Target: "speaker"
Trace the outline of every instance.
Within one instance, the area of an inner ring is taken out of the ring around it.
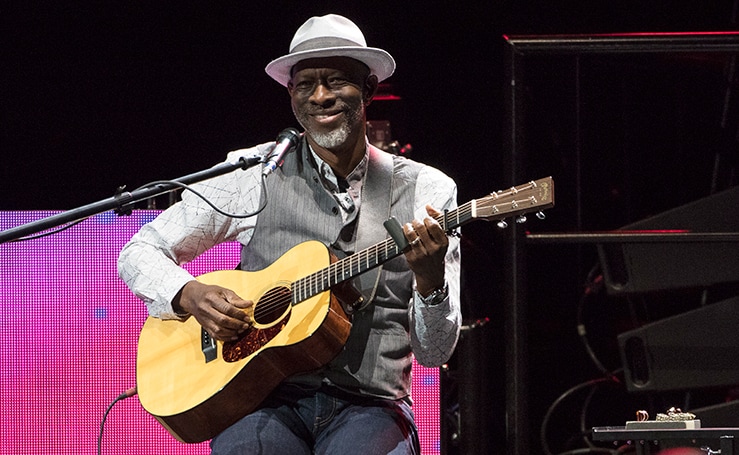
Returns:
[[[698,200],[626,226],[621,228],[625,234],[634,233],[664,234],[663,239],[659,241],[628,240],[598,244],[598,253],[603,272],[606,289],[609,294],[636,293],[695,287],[705,287],[717,284],[739,282],[739,243],[735,237],[739,229],[739,186]],[[676,231],[683,232],[689,235],[679,237],[669,234]]]
[[[630,392],[680,390],[706,387],[739,385],[739,296],[652,323],[618,335],[619,350],[625,373],[627,388]]]

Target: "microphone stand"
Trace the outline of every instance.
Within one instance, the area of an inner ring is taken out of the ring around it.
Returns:
[[[79,220],[114,209],[118,215],[125,214],[129,210],[128,206],[140,201],[178,189],[177,185],[166,183],[158,183],[151,186],[146,186],[130,192],[122,191],[126,187],[121,187],[113,197],[86,205],[55,215],[0,232],[0,244]],[[205,180],[241,169],[245,170],[262,162],[262,157],[258,156],[242,157],[235,163],[221,163],[211,168],[181,177],[171,181],[184,184],[189,184]]]

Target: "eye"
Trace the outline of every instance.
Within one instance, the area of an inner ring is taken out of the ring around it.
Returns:
[[[311,91],[313,86],[314,86],[313,82],[309,80],[298,80],[300,81],[296,81],[293,85],[294,90],[296,90],[302,92],[306,92]]]
[[[328,77],[327,83],[329,87],[334,88],[338,88],[343,86],[347,84],[348,80],[342,76],[333,76],[329,78]]]

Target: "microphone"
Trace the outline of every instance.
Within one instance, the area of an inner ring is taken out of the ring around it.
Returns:
[[[301,136],[297,129],[293,128],[287,128],[278,134],[275,147],[273,149],[263,169],[262,174],[264,176],[271,174],[277,167],[281,166],[285,155],[297,146]]]

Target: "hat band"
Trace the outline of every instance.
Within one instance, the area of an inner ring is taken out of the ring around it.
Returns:
[[[334,37],[317,37],[305,41],[298,44],[290,50],[291,55],[293,53],[312,50],[316,50],[335,47],[367,47],[350,40]]]

